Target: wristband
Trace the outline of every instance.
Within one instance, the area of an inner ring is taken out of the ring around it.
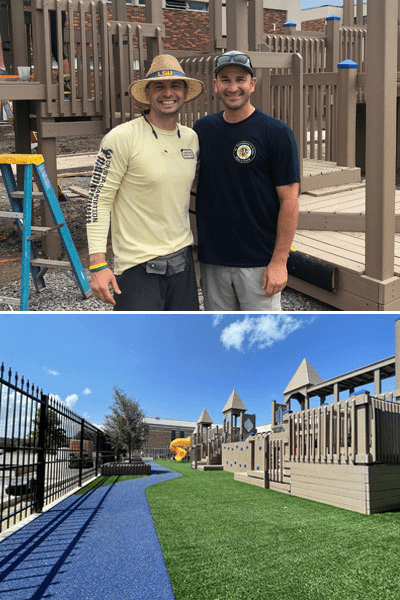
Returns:
[[[89,266],[89,271],[92,273],[100,271],[109,267],[107,263],[101,263],[103,264],[92,265],[94,266]]]
[[[105,260],[104,262],[88,266],[90,270],[96,269],[100,267],[104,267],[107,266],[107,262]]]

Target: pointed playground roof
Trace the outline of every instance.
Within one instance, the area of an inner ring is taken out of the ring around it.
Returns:
[[[233,409],[233,410],[246,411],[247,411],[247,409],[243,403],[239,396],[235,390],[233,390],[231,394],[222,411],[223,413]]]
[[[304,358],[284,391],[285,395],[291,394],[308,386],[311,386],[319,384],[323,382],[323,380],[307,360]]]
[[[204,408],[198,420],[197,419],[197,423],[209,424],[213,424],[213,422],[206,409]]]

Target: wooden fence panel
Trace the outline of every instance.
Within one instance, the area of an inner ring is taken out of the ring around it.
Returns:
[[[388,464],[398,464],[400,461],[400,404],[393,402],[371,398],[372,411],[370,423],[371,423],[371,454],[374,462]]]
[[[340,58],[340,62],[347,59],[352,60],[359,65],[359,72],[366,72],[366,51],[367,29],[366,27],[340,27],[340,43],[339,48]]]
[[[342,402],[314,408],[289,415],[285,428],[287,432],[288,454],[288,460],[296,462],[325,463],[332,463],[349,464],[355,456],[355,449],[353,435],[355,424],[355,405],[352,399]]]
[[[268,475],[268,479],[273,482],[280,483],[284,483],[284,449],[285,439],[279,434],[272,434],[268,442],[268,450],[267,454],[268,458],[267,463]]]

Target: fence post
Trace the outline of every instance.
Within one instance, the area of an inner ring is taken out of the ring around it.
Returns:
[[[37,447],[38,448],[37,455],[37,480],[36,501],[34,507],[34,511],[38,513],[42,512],[44,507],[45,483],[46,454],[47,448],[48,422],[48,406],[49,396],[42,393],[41,398],[40,412],[38,436]]]
[[[230,0],[226,7],[227,38],[227,50],[239,49],[244,52],[248,51],[249,44],[248,41],[248,18],[247,3],[243,0]]]
[[[226,39],[223,38],[223,17],[222,0],[209,0],[208,8],[209,14],[209,53],[212,54],[219,52],[225,48],[226,44]]]
[[[162,0],[147,0],[145,4],[145,19],[147,23],[163,24],[163,15]],[[160,52],[162,52],[162,48],[158,49],[158,43],[157,39],[153,38],[147,38],[147,52],[146,71],[149,67],[151,62],[156,55]]]
[[[284,31],[284,35],[293,35],[296,31],[297,24],[292,21],[288,21],[283,24]]]
[[[356,110],[357,100],[356,96],[357,90],[356,85],[358,64],[350,60],[345,60],[338,64],[339,75],[338,90],[338,107],[337,130],[337,162],[338,166],[345,166],[351,168],[355,167],[355,151],[356,129]]]
[[[112,3],[111,8],[112,18],[113,20],[122,21],[127,21],[127,14],[126,1],[124,0],[114,0]]]
[[[396,113],[397,67],[398,0],[369,0],[368,5],[368,19],[366,109],[366,203],[365,230],[365,275],[380,281],[394,277],[395,231],[395,201]]]
[[[326,48],[326,72],[337,72],[337,66],[340,60],[340,17],[334,14],[326,17],[326,33],[327,37]]]
[[[365,393],[355,398],[356,422],[356,429],[355,433],[356,437],[356,447],[357,451],[354,459],[356,464],[370,464],[372,461],[372,457],[370,453],[369,440],[369,407],[370,401],[368,393]]]
[[[343,25],[346,26],[350,26],[350,27],[354,26],[354,0],[343,0]]]
[[[263,0],[250,0],[248,11],[248,27],[249,51],[255,51],[259,50],[263,42],[264,34],[264,17]]]
[[[293,76],[294,80],[293,87],[293,130],[297,144],[299,161],[300,177],[302,180],[303,174],[303,146],[304,124],[304,96],[303,73],[303,58],[300,54],[296,53],[293,56]]]
[[[364,15],[363,0],[357,0],[356,17],[356,25],[359,26],[363,26],[364,24]]]
[[[100,432],[98,429],[96,437],[96,449],[95,468],[95,474],[97,478],[98,472],[99,462],[100,442]]]
[[[83,466],[82,468],[83,462],[83,453],[84,433],[84,425],[85,421],[83,418],[81,421],[81,425],[80,446],[80,450],[79,471],[79,487],[82,487],[82,476]]]

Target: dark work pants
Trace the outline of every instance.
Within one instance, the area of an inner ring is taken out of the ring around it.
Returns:
[[[146,272],[146,264],[141,264],[126,270],[120,275],[116,277],[118,285],[122,293],[113,295],[116,302],[114,311],[199,311],[198,292],[191,247],[189,248],[187,266],[185,270],[173,275],[162,275]]]

